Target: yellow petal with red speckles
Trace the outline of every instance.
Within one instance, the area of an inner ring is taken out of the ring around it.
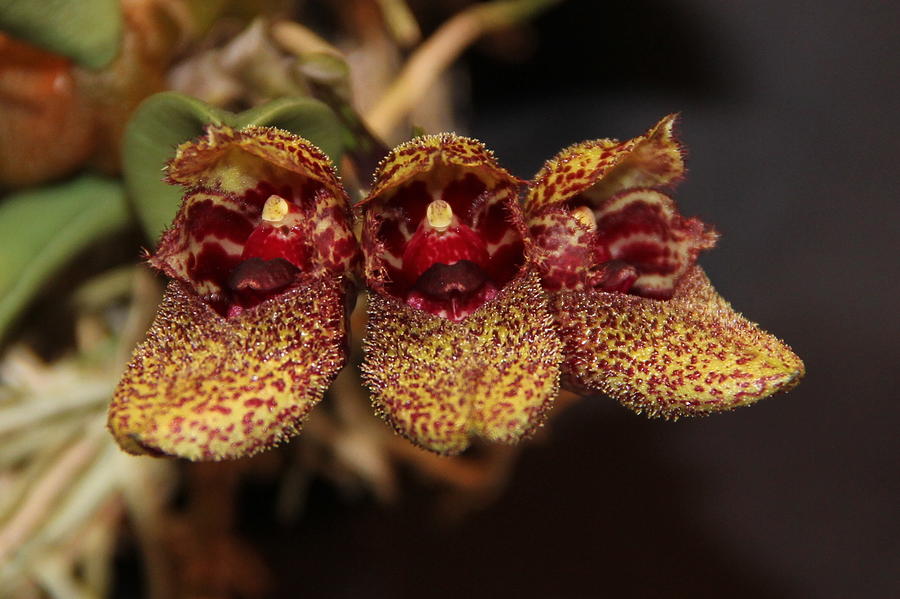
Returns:
[[[374,184],[367,199],[363,204],[402,184],[415,176],[434,171],[443,170],[449,176],[454,176],[452,169],[435,169],[440,165],[455,167],[474,171],[492,187],[499,182],[510,184],[521,183],[518,179],[499,166],[492,152],[479,141],[449,133],[434,135],[428,135],[417,137],[394,148],[389,155],[379,166],[374,175]]]
[[[166,454],[196,460],[219,460],[251,455],[283,441],[298,433],[305,414],[318,402],[345,361],[346,341],[345,295],[346,283],[338,277],[319,277],[231,318],[222,317],[182,282],[172,281],[146,340],[139,345],[117,389],[109,410],[109,428],[119,443],[128,453]]]
[[[575,388],[601,391],[638,412],[669,418],[727,410],[749,404],[778,392],[792,388],[804,374],[804,364],[788,346],[736,312],[717,294],[700,268],[694,266],[681,280],[670,300],[654,300],[626,294],[595,291],[565,291],[553,294],[551,301],[566,350],[564,375]]]
[[[611,139],[603,139],[583,142],[569,147],[547,162],[535,178],[525,204],[525,212],[530,216],[552,206],[566,202],[577,194],[587,194],[593,203],[599,202],[625,189],[644,187],[657,187],[672,184],[682,177],[684,168],[680,147],[674,136],[675,115],[668,115],[645,134],[624,142]]]
[[[465,449],[474,435],[505,443],[515,443],[541,423],[557,392],[561,347],[537,277],[530,271],[511,281],[499,295],[461,322],[454,322],[410,307],[395,299],[374,293],[370,295],[368,331],[365,342],[364,377],[371,390],[376,409],[387,418],[398,432],[420,446],[442,454],[456,454]]]
[[[309,179],[324,187],[336,200],[346,200],[347,196],[334,170],[330,159],[318,148],[299,136],[275,128],[252,126],[239,130],[223,125],[208,125],[203,137],[182,144],[177,148],[175,157],[167,166],[167,179],[170,183],[192,188],[218,189],[226,192],[238,194],[253,188],[261,181],[277,186],[283,183],[294,183],[299,179]]]

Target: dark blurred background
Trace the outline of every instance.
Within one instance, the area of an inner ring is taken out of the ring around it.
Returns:
[[[472,98],[468,132],[486,142],[513,173],[527,178],[563,146],[585,139],[639,135],[666,113],[682,112],[681,135],[689,150],[689,176],[676,195],[683,213],[714,223],[723,234],[719,246],[700,260],[720,292],[748,317],[785,339],[807,363],[807,378],[795,391],[735,413],[674,423],[644,420],[603,397],[587,398],[552,418],[545,437],[527,446],[507,488],[495,503],[450,524],[434,514],[434,490],[411,476],[397,505],[387,509],[364,497],[348,504],[324,483],[313,486],[305,517],[296,528],[277,530],[266,514],[248,524],[246,534],[279,539],[267,544],[283,596],[376,597],[900,597],[900,527],[898,523],[897,260],[898,188],[898,4],[886,2],[720,2],[713,0],[606,2],[568,1],[536,22],[533,42],[523,41],[518,63],[498,55],[487,41],[467,54]]]

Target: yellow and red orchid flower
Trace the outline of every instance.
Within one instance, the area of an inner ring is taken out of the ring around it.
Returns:
[[[670,417],[729,409],[791,387],[803,375],[803,364],[788,347],[736,313],[712,288],[695,261],[699,252],[714,245],[717,234],[698,220],[681,217],[666,191],[683,176],[683,161],[672,131],[674,118],[668,116],[646,134],[625,142],[602,140],[572,146],[550,161],[527,188],[524,210],[519,201],[526,184],[501,168],[480,142],[450,134],[418,137],[394,149],[378,167],[370,194],[355,207],[360,239],[352,236],[347,196],[323,154],[301,138],[271,129],[210,127],[202,139],[182,145],[168,168],[168,181],[188,188],[180,211],[150,263],[173,279],[147,340],[139,347],[116,392],[110,412],[110,428],[126,451],[221,460],[252,454],[294,434],[346,359],[346,314],[361,245],[363,279],[370,290],[363,373],[377,411],[405,438],[442,455],[462,452],[474,437],[514,444],[542,424],[562,382],[577,390],[601,391],[642,412]]]
[[[149,263],[172,278],[147,339],[138,347],[114,395],[109,414],[109,427],[123,449],[135,453],[168,454],[199,460],[230,458],[253,454],[297,433],[303,417],[320,399],[346,360],[348,304],[354,296],[349,276],[358,258],[358,246],[352,233],[348,199],[326,155],[303,139],[277,129],[252,127],[237,131],[225,126],[209,126],[203,138],[181,145],[167,169],[168,182],[187,188],[180,210]]]
[[[575,389],[601,391],[637,411],[653,416],[674,417],[732,409],[794,386],[804,374],[803,362],[784,344],[735,312],[715,291],[695,261],[699,252],[712,247],[718,235],[698,220],[681,217],[666,191],[683,177],[684,166],[680,148],[673,134],[675,115],[667,116],[644,135],[624,142],[605,139],[575,144],[549,161],[535,178],[525,203],[535,262],[540,268],[565,350],[564,381]]]
[[[365,258],[365,279],[371,291],[363,370],[376,407],[401,434],[417,444],[442,454],[456,454],[468,446],[472,435],[511,444],[540,425],[558,389],[561,347],[538,275],[526,253],[527,233],[519,202],[521,182],[499,166],[480,142],[450,134],[418,137],[394,149],[377,170],[371,194],[358,205],[364,218],[362,241]]]

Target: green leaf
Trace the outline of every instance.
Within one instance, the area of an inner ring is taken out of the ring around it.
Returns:
[[[309,98],[282,98],[236,115],[211,107],[196,99],[174,92],[164,92],[150,97],[137,109],[125,132],[123,153],[124,175],[127,191],[149,239],[155,243],[174,218],[179,208],[184,189],[163,183],[163,167],[173,157],[177,145],[202,135],[205,124],[224,124],[239,128],[252,125],[278,127],[300,135],[318,146],[337,163],[345,147],[348,133],[332,110],[322,102]]]
[[[252,125],[275,127],[286,130],[301,136],[313,143],[329,156],[335,164],[339,161],[344,149],[346,130],[340,122],[335,114],[326,104],[308,97],[282,98],[236,115],[233,122],[235,127],[244,127]]]
[[[84,175],[76,179],[62,184],[17,193],[7,196],[0,205],[0,237],[3,241],[3,252],[0,261],[0,338],[12,321],[40,289],[44,282],[87,246],[101,237],[126,227],[130,219],[122,186],[114,181],[92,175]]]
[[[0,0],[0,29],[42,48],[68,57],[85,67],[99,69],[109,64],[118,54],[122,36],[123,21],[119,0]]]
[[[169,226],[178,210],[183,192],[181,188],[163,183],[163,167],[173,157],[176,147],[183,142],[200,136],[206,123],[220,124],[227,123],[229,115],[193,98],[174,92],[164,92],[150,97],[141,104],[130,121],[124,136],[123,169],[126,186],[130,199],[149,239],[155,243],[165,228]]]

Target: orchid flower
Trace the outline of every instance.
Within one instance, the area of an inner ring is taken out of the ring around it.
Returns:
[[[376,171],[374,187],[360,206],[364,218],[362,242],[365,259],[365,281],[371,290],[363,370],[377,408],[405,438],[439,453],[455,454],[468,447],[471,435],[512,443],[540,425],[557,392],[562,349],[538,275],[525,250],[528,236],[518,200],[521,182],[500,167],[482,144],[470,139],[447,134],[419,137],[394,149]]]
[[[354,237],[348,198],[324,154],[301,138],[274,129],[210,126],[202,139],[181,145],[167,169],[168,182],[186,187],[181,209],[149,263],[173,279],[146,340],[136,350],[111,404],[109,424],[120,445],[129,452],[174,455],[200,460],[232,458],[252,454],[294,435],[346,360],[347,318],[359,275],[370,290],[362,369],[375,408],[402,436],[431,451],[451,455],[467,449],[473,437],[514,444],[544,423],[561,383],[576,391],[605,393],[637,411],[665,418],[727,410],[792,387],[803,374],[803,364],[786,345],[737,314],[713,289],[695,260],[700,252],[713,247],[718,234],[698,220],[681,217],[668,192],[684,173],[671,115],[643,135],[625,142],[601,140],[574,145],[550,160],[529,185],[507,172],[480,142],[451,134],[418,137],[393,149],[376,170],[371,193],[352,210],[358,226]]]
[[[713,247],[718,234],[698,220],[681,217],[666,191],[681,179],[685,170],[681,150],[674,136],[675,115],[667,116],[644,135],[622,142],[606,139],[575,144],[548,162],[534,180],[525,203],[536,262],[539,266],[565,350],[564,379],[570,388],[602,392],[649,416],[675,417],[721,411],[744,405],[794,386],[804,374],[803,362],[786,345],[737,313],[715,291],[696,261],[699,252]]]
[[[209,126],[204,137],[179,147],[167,170],[168,182],[186,187],[181,209],[149,262],[172,279],[146,340],[139,345],[113,397],[108,425],[121,446],[128,452],[176,455],[197,460],[233,458],[254,453],[296,434],[305,415],[320,399],[346,360],[347,315],[354,293],[349,275],[358,257],[358,247],[351,231],[348,198],[325,154],[304,140],[280,130],[252,126],[240,131],[223,126]]]

